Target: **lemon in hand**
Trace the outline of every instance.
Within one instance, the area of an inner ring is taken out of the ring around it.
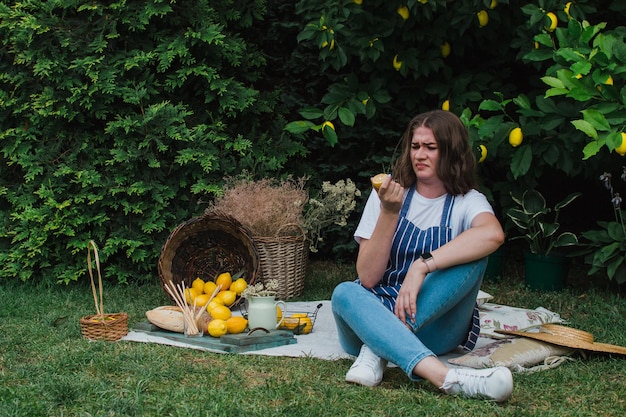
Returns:
[[[371,182],[373,187],[377,190],[382,186],[383,182],[388,175],[383,173],[380,173],[371,178]]]

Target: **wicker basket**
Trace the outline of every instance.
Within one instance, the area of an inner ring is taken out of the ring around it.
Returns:
[[[304,288],[304,281],[308,257],[308,251],[305,234],[301,227],[295,226],[288,226],[298,229],[298,235],[282,235],[271,237],[254,236],[253,239],[256,246],[260,264],[259,275],[260,281],[264,283],[271,279],[276,279],[279,283],[279,288],[276,295],[276,299],[287,300],[301,295]]]
[[[128,333],[128,317],[127,313],[120,313],[104,314],[103,301],[103,292],[99,258],[97,248],[93,241],[89,241],[87,257],[87,261],[96,311],[96,315],[83,316],[80,320],[81,332],[84,337],[91,340],[100,340],[115,341],[120,339]],[[98,291],[96,288],[91,259],[91,248],[93,248],[95,262],[98,278]]]
[[[250,234],[238,221],[223,213],[211,212],[189,220],[181,224],[172,231],[162,248],[158,263],[158,269],[161,284],[169,298],[174,301],[165,288],[168,282],[172,282],[176,285],[183,285],[190,287],[193,280],[198,277],[205,281],[214,280],[220,273],[227,272],[235,275],[241,272],[249,285],[256,282],[259,266],[259,262],[256,250]],[[242,301],[239,296],[232,306]]]
[[[114,313],[112,314],[106,314],[85,316],[80,319],[81,332],[84,337],[91,340],[98,340],[115,341],[120,339],[128,334],[128,315],[125,313]]]

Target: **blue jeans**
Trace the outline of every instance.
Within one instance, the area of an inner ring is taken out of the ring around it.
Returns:
[[[420,380],[412,372],[417,363],[426,357],[444,354],[453,350],[467,339],[471,323],[472,314],[487,262],[487,258],[437,271],[428,274],[418,294],[416,316],[412,331],[395,316],[374,294],[355,282],[343,282],[335,288],[331,301],[332,309],[338,331],[339,341],[343,349],[351,355],[358,356],[361,347],[364,343],[377,355],[397,365],[413,380]]]

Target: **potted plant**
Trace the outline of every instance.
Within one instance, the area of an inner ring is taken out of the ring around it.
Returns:
[[[526,285],[533,289],[542,290],[557,290],[562,288],[567,274],[568,259],[561,254],[552,251],[556,248],[578,245],[578,238],[573,232],[559,232],[560,225],[558,220],[561,209],[567,206],[580,196],[580,191],[570,194],[552,208],[547,207],[546,200],[538,190],[526,190],[521,197],[511,196],[516,206],[507,210],[506,215],[514,224],[521,233],[510,240],[523,239],[528,243],[528,250],[524,253],[525,279]]]

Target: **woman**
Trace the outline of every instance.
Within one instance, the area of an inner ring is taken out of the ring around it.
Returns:
[[[513,386],[511,371],[503,367],[482,370],[450,369],[435,356],[452,351],[461,344],[468,351],[474,347],[479,333],[476,300],[486,265],[486,257],[504,242],[504,232],[485,196],[475,190],[475,161],[464,125],[453,113],[438,110],[419,115],[411,120],[402,139],[402,152],[394,167],[394,177],[386,177],[378,191],[371,193],[354,236],[360,246],[356,265],[358,277],[357,281],[340,283],[333,292],[332,307],[342,347],[349,353],[358,357],[346,375],[346,381],[368,386],[379,385],[388,360],[395,363],[413,380],[427,379],[445,393],[501,401],[509,399]]]

